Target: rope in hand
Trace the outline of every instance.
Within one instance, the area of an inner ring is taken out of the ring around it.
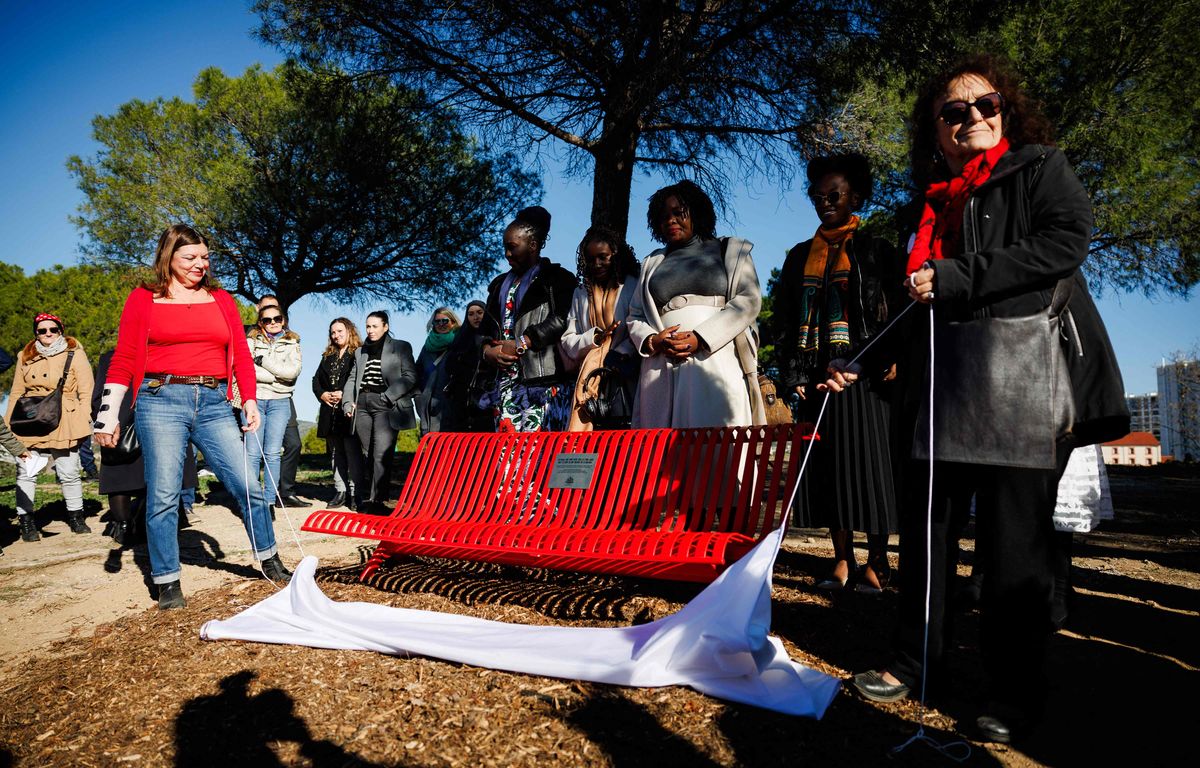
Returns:
[[[248,450],[248,445],[244,435],[252,434],[258,445],[266,480],[274,490],[274,494],[278,509],[282,510],[292,534],[293,540],[300,552],[302,559],[306,554],[279,492],[277,483],[271,474],[268,463],[265,458],[265,449],[257,430],[243,434],[243,442],[244,484],[246,496],[246,513],[248,517],[248,526],[252,547],[256,554],[259,550],[255,539],[253,519],[254,508],[251,502]],[[261,574],[274,586],[279,587],[265,572],[260,561],[256,559],[256,563]],[[266,499],[265,488],[262,499]]]
[[[927,672],[931,593],[931,540],[933,493],[933,437],[934,387],[932,374],[934,362],[934,325],[933,308],[930,304],[929,319],[929,329],[930,385],[928,394],[929,402],[929,444],[926,535],[924,626],[921,681],[918,714],[918,731],[904,742],[891,749],[892,754],[898,754],[914,743],[925,743],[937,752],[960,764],[969,759],[972,753],[972,746],[963,740],[941,743],[925,733]],[[824,415],[832,392],[827,391],[818,412],[798,474],[789,492],[780,525],[785,530]],[[914,299],[901,311],[848,362],[853,365],[908,312],[918,303]],[[776,546],[776,556],[784,538],[780,536]]]

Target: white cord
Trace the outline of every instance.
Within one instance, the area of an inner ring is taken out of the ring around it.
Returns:
[[[972,753],[972,746],[965,741],[939,742],[925,733],[924,722],[927,712],[926,705],[927,663],[931,597],[931,541],[933,494],[933,479],[934,345],[934,325],[933,308],[929,306],[929,356],[930,360],[929,415],[929,445],[927,501],[925,594],[924,609],[924,629],[920,694],[917,733],[890,751],[897,754],[912,744],[922,742],[951,760],[961,763],[969,759]],[[827,391],[818,413],[800,469],[789,493],[780,526],[785,530],[792,508],[832,392]],[[849,362],[853,365],[880,338],[888,332],[918,302],[912,301],[863,347]],[[776,546],[776,555],[784,537],[780,536]]]
[[[931,606],[932,542],[932,521],[934,470],[934,376],[935,367],[934,314],[932,304],[929,308],[929,360],[930,382],[928,396],[928,471],[925,549],[926,558],[925,567],[924,625],[920,690],[918,706],[918,730],[914,735],[891,750],[892,754],[898,754],[914,743],[924,743],[951,760],[961,763],[969,759],[972,753],[972,746],[965,741],[940,742],[925,733],[924,727],[927,714],[926,700],[928,669],[928,650]]]
[[[780,524],[781,528],[785,531],[790,517],[790,513],[808,462],[810,455],[819,433],[819,428],[832,392],[827,391],[810,435],[800,469],[794,482],[787,496],[787,501]],[[853,365],[880,338],[888,332],[917,302],[913,301],[902,310],[857,353],[848,363]],[[776,556],[784,538],[780,536],[776,548]]]
[[[300,552],[302,559],[306,554],[290,517],[287,512],[274,479],[271,474],[265,455],[265,450],[258,432],[255,430],[245,434],[252,434],[259,447],[263,468],[268,482],[274,489],[278,507],[287,521],[292,534],[293,540]],[[250,523],[249,527],[252,546],[256,553],[259,551],[254,537],[253,512],[253,506],[250,499],[248,459],[248,443],[243,439],[243,454],[245,478],[244,486],[246,490],[246,508]],[[265,573],[260,560],[255,559],[261,574],[275,586],[280,587]]]

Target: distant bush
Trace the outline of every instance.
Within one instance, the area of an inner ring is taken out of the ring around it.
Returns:
[[[324,438],[317,437],[316,426],[306,432],[302,439],[302,454],[313,455],[324,455],[326,451],[326,442]],[[397,435],[396,450],[400,453],[415,454],[419,440],[419,430],[414,428],[410,430],[402,430]]]
[[[403,430],[398,433],[396,448],[398,452],[402,453],[415,454],[419,440],[419,430],[415,428],[408,430]]]
[[[315,455],[324,455],[327,449],[325,439],[318,436],[316,427],[314,426],[307,431],[302,437],[301,450],[302,454]]]

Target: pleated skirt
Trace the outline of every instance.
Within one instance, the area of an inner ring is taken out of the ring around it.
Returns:
[[[863,380],[841,393],[831,396],[819,430],[820,437],[813,449],[798,496],[796,519],[800,527],[846,529],[869,534],[890,534],[898,531],[898,510],[890,440],[890,405],[876,388],[890,385]],[[804,419],[810,422],[815,421],[825,395],[819,393],[803,403]]]

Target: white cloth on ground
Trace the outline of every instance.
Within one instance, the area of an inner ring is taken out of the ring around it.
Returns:
[[[711,696],[789,714],[820,718],[840,687],[839,680],[790,660],[779,638],[769,636],[771,575],[782,532],[778,528],[675,614],[645,625],[611,628],[526,626],[435,612],[388,607],[366,603],[340,603],[327,598],[315,584],[316,558],[305,557],[286,588],[227,620],[209,621],[201,627],[203,640],[233,639],[336,649],[359,649],[399,655],[413,654],[513,672],[622,685],[650,687],[684,685]]]

